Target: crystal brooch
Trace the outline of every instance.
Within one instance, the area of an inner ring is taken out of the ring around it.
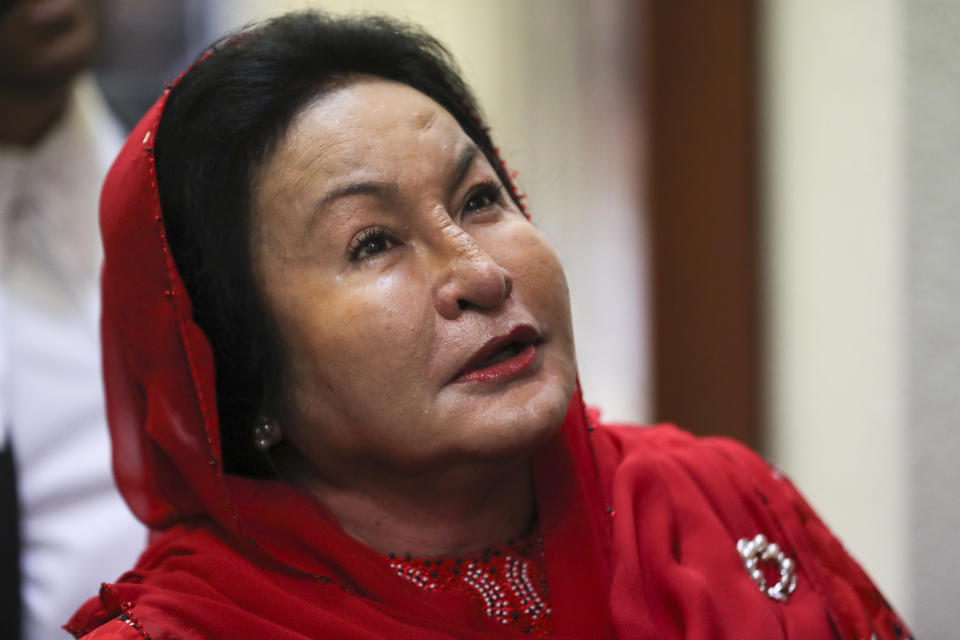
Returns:
[[[758,534],[753,539],[741,538],[737,543],[737,549],[741,557],[745,571],[757,584],[760,590],[772,599],[786,603],[797,586],[796,563],[782,551],[777,544],[768,542],[764,535]],[[761,568],[760,564],[769,564],[778,570],[780,578],[776,584],[768,587],[766,576]]]

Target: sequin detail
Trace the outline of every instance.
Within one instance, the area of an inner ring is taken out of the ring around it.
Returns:
[[[390,566],[398,576],[427,591],[460,591],[468,593],[480,603],[486,615],[515,630],[537,636],[549,634],[552,630],[551,613],[544,561],[542,540],[538,535],[516,541],[512,541],[471,557],[430,559],[390,557]]]

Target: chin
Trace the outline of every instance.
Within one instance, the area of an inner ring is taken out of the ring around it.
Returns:
[[[483,415],[474,417],[473,447],[470,452],[479,457],[492,461],[528,456],[552,437],[562,425],[574,387],[574,379],[571,375],[569,383],[555,379],[546,384],[541,383],[535,393],[508,394],[486,410]],[[518,399],[515,395],[525,396]]]

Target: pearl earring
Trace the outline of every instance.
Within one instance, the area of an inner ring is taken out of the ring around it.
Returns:
[[[267,451],[282,439],[283,434],[281,429],[274,420],[269,419],[263,416],[259,416],[256,425],[253,430],[253,436],[255,444],[260,451]]]

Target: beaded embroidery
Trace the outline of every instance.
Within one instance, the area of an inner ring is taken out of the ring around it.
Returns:
[[[480,603],[486,615],[516,630],[532,635],[547,635],[552,631],[551,614],[544,561],[542,539],[535,535],[518,541],[511,541],[471,557],[430,559],[390,557],[390,566],[398,576],[427,591],[462,591],[470,594]]]

